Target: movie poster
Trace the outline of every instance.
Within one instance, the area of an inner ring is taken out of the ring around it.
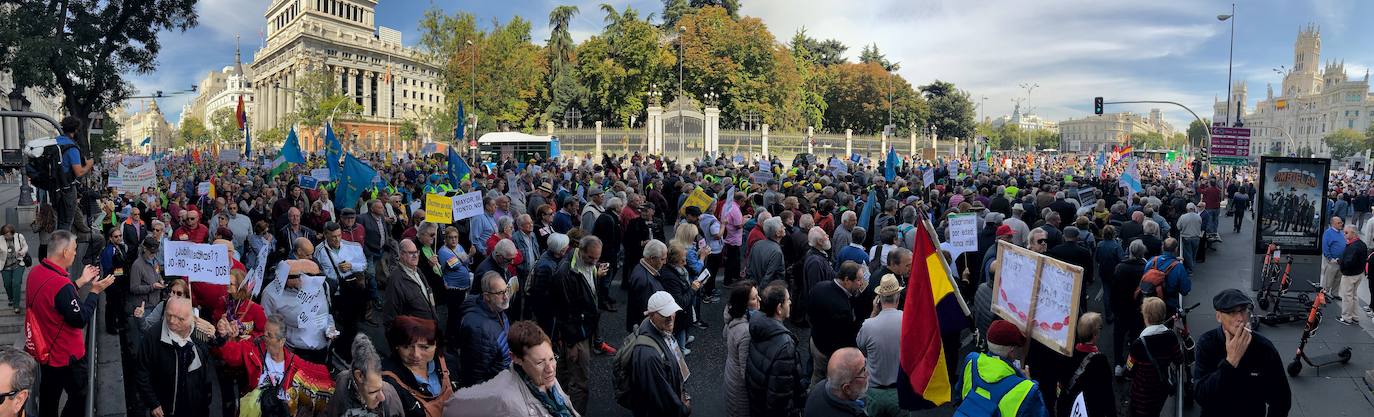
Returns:
[[[1257,235],[1255,253],[1263,254],[1269,243],[1277,244],[1284,254],[1311,255],[1319,254],[1320,238],[1325,226],[1322,218],[1325,208],[1330,159],[1278,157],[1262,157],[1261,162],[1261,176],[1259,184]]]

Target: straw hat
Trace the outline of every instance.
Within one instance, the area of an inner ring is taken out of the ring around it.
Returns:
[[[876,288],[875,293],[879,296],[887,296],[899,293],[906,287],[900,286],[895,275],[891,274],[885,274],[881,279],[879,286]]]

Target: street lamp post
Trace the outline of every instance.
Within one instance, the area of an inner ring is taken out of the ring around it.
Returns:
[[[1231,109],[1232,70],[1234,46],[1235,10],[1235,3],[1231,4],[1231,14],[1217,15],[1218,21],[1224,22],[1229,20],[1231,22],[1230,35],[1230,45],[1228,49],[1228,73],[1226,107],[1226,126],[1231,125],[1230,115]]]
[[[1029,113],[1031,104],[1031,97],[1034,89],[1039,87],[1038,83],[1021,83],[1019,86],[1027,91],[1027,95],[1026,100],[1028,109],[1027,110]],[[1029,150],[1035,148],[1031,142],[1032,138],[1028,131],[1027,133],[1027,149]],[[1017,121],[1017,122],[1019,126],[1019,121]]]

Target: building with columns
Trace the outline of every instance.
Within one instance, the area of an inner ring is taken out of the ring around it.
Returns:
[[[1101,115],[1093,115],[1082,118],[1062,121],[1058,124],[1061,141],[1061,149],[1073,152],[1093,152],[1111,150],[1113,146],[1122,144],[1133,134],[1159,133],[1167,139],[1174,135],[1174,127],[1163,119],[1162,112],[1158,109],[1152,109],[1148,115],[1143,115],[1129,112],[1109,113]]]
[[[1321,138],[1340,129],[1352,129],[1362,133],[1374,123],[1374,94],[1370,93],[1369,72],[1353,78],[1345,72],[1344,61],[1330,61],[1319,67],[1321,49],[1320,30],[1314,24],[1298,29],[1292,66],[1284,71],[1281,90],[1276,95],[1272,85],[1267,85],[1264,99],[1256,102],[1252,112],[1246,109],[1245,83],[1241,82],[1233,88],[1232,101],[1233,123],[1237,114],[1244,126],[1252,129],[1251,156],[1264,155],[1330,156],[1329,149]],[[1218,102],[1214,108],[1214,123],[1224,122],[1226,114],[1226,102]]]
[[[251,115],[254,132],[284,126],[298,110],[297,98],[309,74],[328,74],[336,90],[353,99],[363,110],[358,114],[339,118],[334,130],[347,149],[370,150],[417,150],[421,145],[399,139],[400,124],[407,120],[419,123],[425,114],[446,109],[441,87],[438,82],[439,69],[416,51],[403,45],[400,32],[389,28],[375,26],[377,0],[274,0],[265,13],[267,23],[266,46],[256,52],[251,68],[253,93],[257,99],[256,112]],[[310,150],[320,149],[322,140],[318,132],[298,131],[303,149]]]
[[[116,109],[110,112],[109,117],[118,123],[118,143],[135,153],[147,153],[167,150],[174,143],[177,131],[167,120],[165,115],[160,109],[156,100],[150,99],[145,101],[140,101],[142,108],[137,111],[127,108]],[[141,145],[145,138],[150,142],[148,146]]]

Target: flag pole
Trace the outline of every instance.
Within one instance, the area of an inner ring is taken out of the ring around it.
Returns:
[[[942,250],[938,257],[942,266],[946,272],[946,277],[949,281],[951,287],[955,289],[956,297],[954,297],[957,301],[963,313],[966,317],[971,315],[971,311],[962,295],[957,289],[959,288],[958,283],[951,274],[951,270]],[[932,242],[934,247],[939,248],[939,239],[935,234],[933,225],[929,221],[924,210],[918,209],[917,213],[924,225],[927,233],[927,237]],[[914,241],[911,250],[914,252]]]

